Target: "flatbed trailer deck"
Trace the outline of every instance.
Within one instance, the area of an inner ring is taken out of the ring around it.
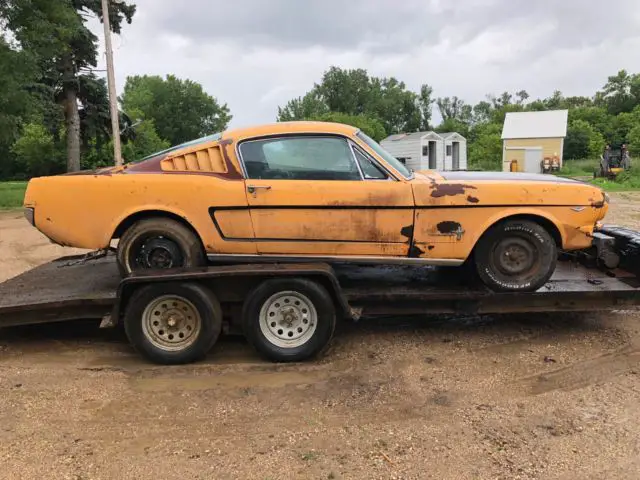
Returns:
[[[534,311],[585,311],[640,307],[640,280],[633,274],[623,270],[603,271],[570,261],[560,261],[553,277],[543,288],[533,293],[495,293],[479,285],[467,285],[455,269],[407,266],[372,266],[332,265],[341,293],[351,309],[360,317],[383,315],[464,313],[477,314],[508,313]],[[110,257],[82,262],[81,257],[64,257],[39,266],[0,284],[0,327],[83,319],[100,319],[111,314],[118,298],[118,290],[121,280],[114,258]],[[211,266],[199,271],[199,275],[215,274],[220,271],[243,271],[265,269],[263,264],[235,266]],[[223,297],[221,303],[230,309],[239,299],[232,299],[226,303]],[[288,270],[301,264],[281,264],[279,268]]]
[[[64,257],[37,267],[0,284],[0,327],[58,322],[78,319],[101,320],[102,327],[112,327],[124,323],[126,328],[128,311],[135,310],[131,305],[139,301],[140,291],[153,286],[162,294],[190,285],[205,292],[199,294],[214,298],[215,325],[218,332],[212,338],[210,347],[221,332],[247,332],[247,308],[251,308],[251,298],[259,293],[261,285],[277,279],[281,282],[314,282],[330,295],[316,303],[319,319],[324,313],[322,304],[331,304],[333,316],[339,318],[364,319],[377,316],[428,314],[491,314],[525,312],[582,311],[633,309],[640,307],[640,278],[630,269],[602,269],[573,257],[561,257],[551,281],[534,293],[496,293],[476,282],[467,281],[468,276],[460,268],[422,267],[403,265],[363,265],[312,263],[245,264],[225,264],[185,270],[149,271],[121,279],[113,254],[102,258]],[[280,352],[267,351],[267,357],[279,361],[306,358],[301,353],[290,357]],[[184,363],[184,359],[176,360],[155,357],[147,352],[146,356],[163,363]],[[277,318],[286,318],[293,310],[277,310]],[[252,314],[256,317],[263,314],[255,306]],[[333,326],[326,336],[328,342],[333,332]],[[139,349],[128,330],[129,339]],[[137,316],[143,316],[143,310],[137,310]]]

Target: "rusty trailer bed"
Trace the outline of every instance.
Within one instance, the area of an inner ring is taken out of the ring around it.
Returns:
[[[329,271],[334,271],[339,292],[352,310],[364,316],[418,314],[457,314],[610,310],[640,307],[640,282],[634,274],[621,270],[605,272],[568,261],[560,261],[551,281],[535,293],[494,293],[481,286],[465,284],[465,277],[459,269],[409,266],[377,266],[333,265]],[[110,314],[116,303],[120,278],[113,257],[108,257],[77,264],[77,257],[65,257],[35,268],[0,284],[0,327],[81,319],[96,320]],[[228,273],[234,266],[208,266],[205,273],[215,277],[218,268]],[[251,266],[242,265],[241,269],[246,272]]]

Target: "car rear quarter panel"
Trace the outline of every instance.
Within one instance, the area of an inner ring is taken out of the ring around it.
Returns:
[[[117,227],[130,216],[140,212],[151,211],[167,212],[181,217],[196,230],[207,248],[214,249],[221,241],[209,214],[209,206],[246,206],[246,198],[242,181],[221,179],[213,176],[172,174],[115,174],[111,175],[87,175],[50,177],[35,179],[30,182],[25,199],[25,205],[35,207],[35,226],[56,243],[90,249],[104,248],[108,246]]]

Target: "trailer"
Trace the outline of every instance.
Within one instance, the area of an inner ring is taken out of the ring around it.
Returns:
[[[547,284],[536,292],[495,293],[461,272],[460,268],[426,267],[399,264],[378,265],[329,264],[324,262],[236,263],[214,264],[203,268],[148,271],[121,278],[113,255],[61,258],[35,268],[0,284],[0,327],[58,322],[83,319],[100,322],[102,328],[123,327],[130,342],[148,360],[163,364],[178,364],[196,361],[211,349],[222,333],[242,332],[263,357],[272,361],[303,361],[320,354],[330,342],[337,320],[364,320],[377,316],[448,314],[495,314],[525,312],[601,311],[638,308],[640,304],[640,233],[617,227],[603,227],[594,236],[594,246],[590,251],[561,255],[555,273]]]

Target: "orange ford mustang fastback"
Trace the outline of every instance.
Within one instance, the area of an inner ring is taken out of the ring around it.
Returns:
[[[117,261],[124,275],[136,270],[198,266],[214,261],[299,260],[346,261],[451,266],[473,262],[481,280],[494,291],[532,291],[541,287],[553,273],[559,249],[576,250],[590,247],[595,224],[608,212],[608,196],[594,186],[549,175],[491,172],[412,172],[359,130],[347,125],[318,122],[287,122],[227,131],[184,144],[121,167],[31,179],[25,197],[25,215],[37,229],[57,244],[88,249],[107,249],[118,238]]]

